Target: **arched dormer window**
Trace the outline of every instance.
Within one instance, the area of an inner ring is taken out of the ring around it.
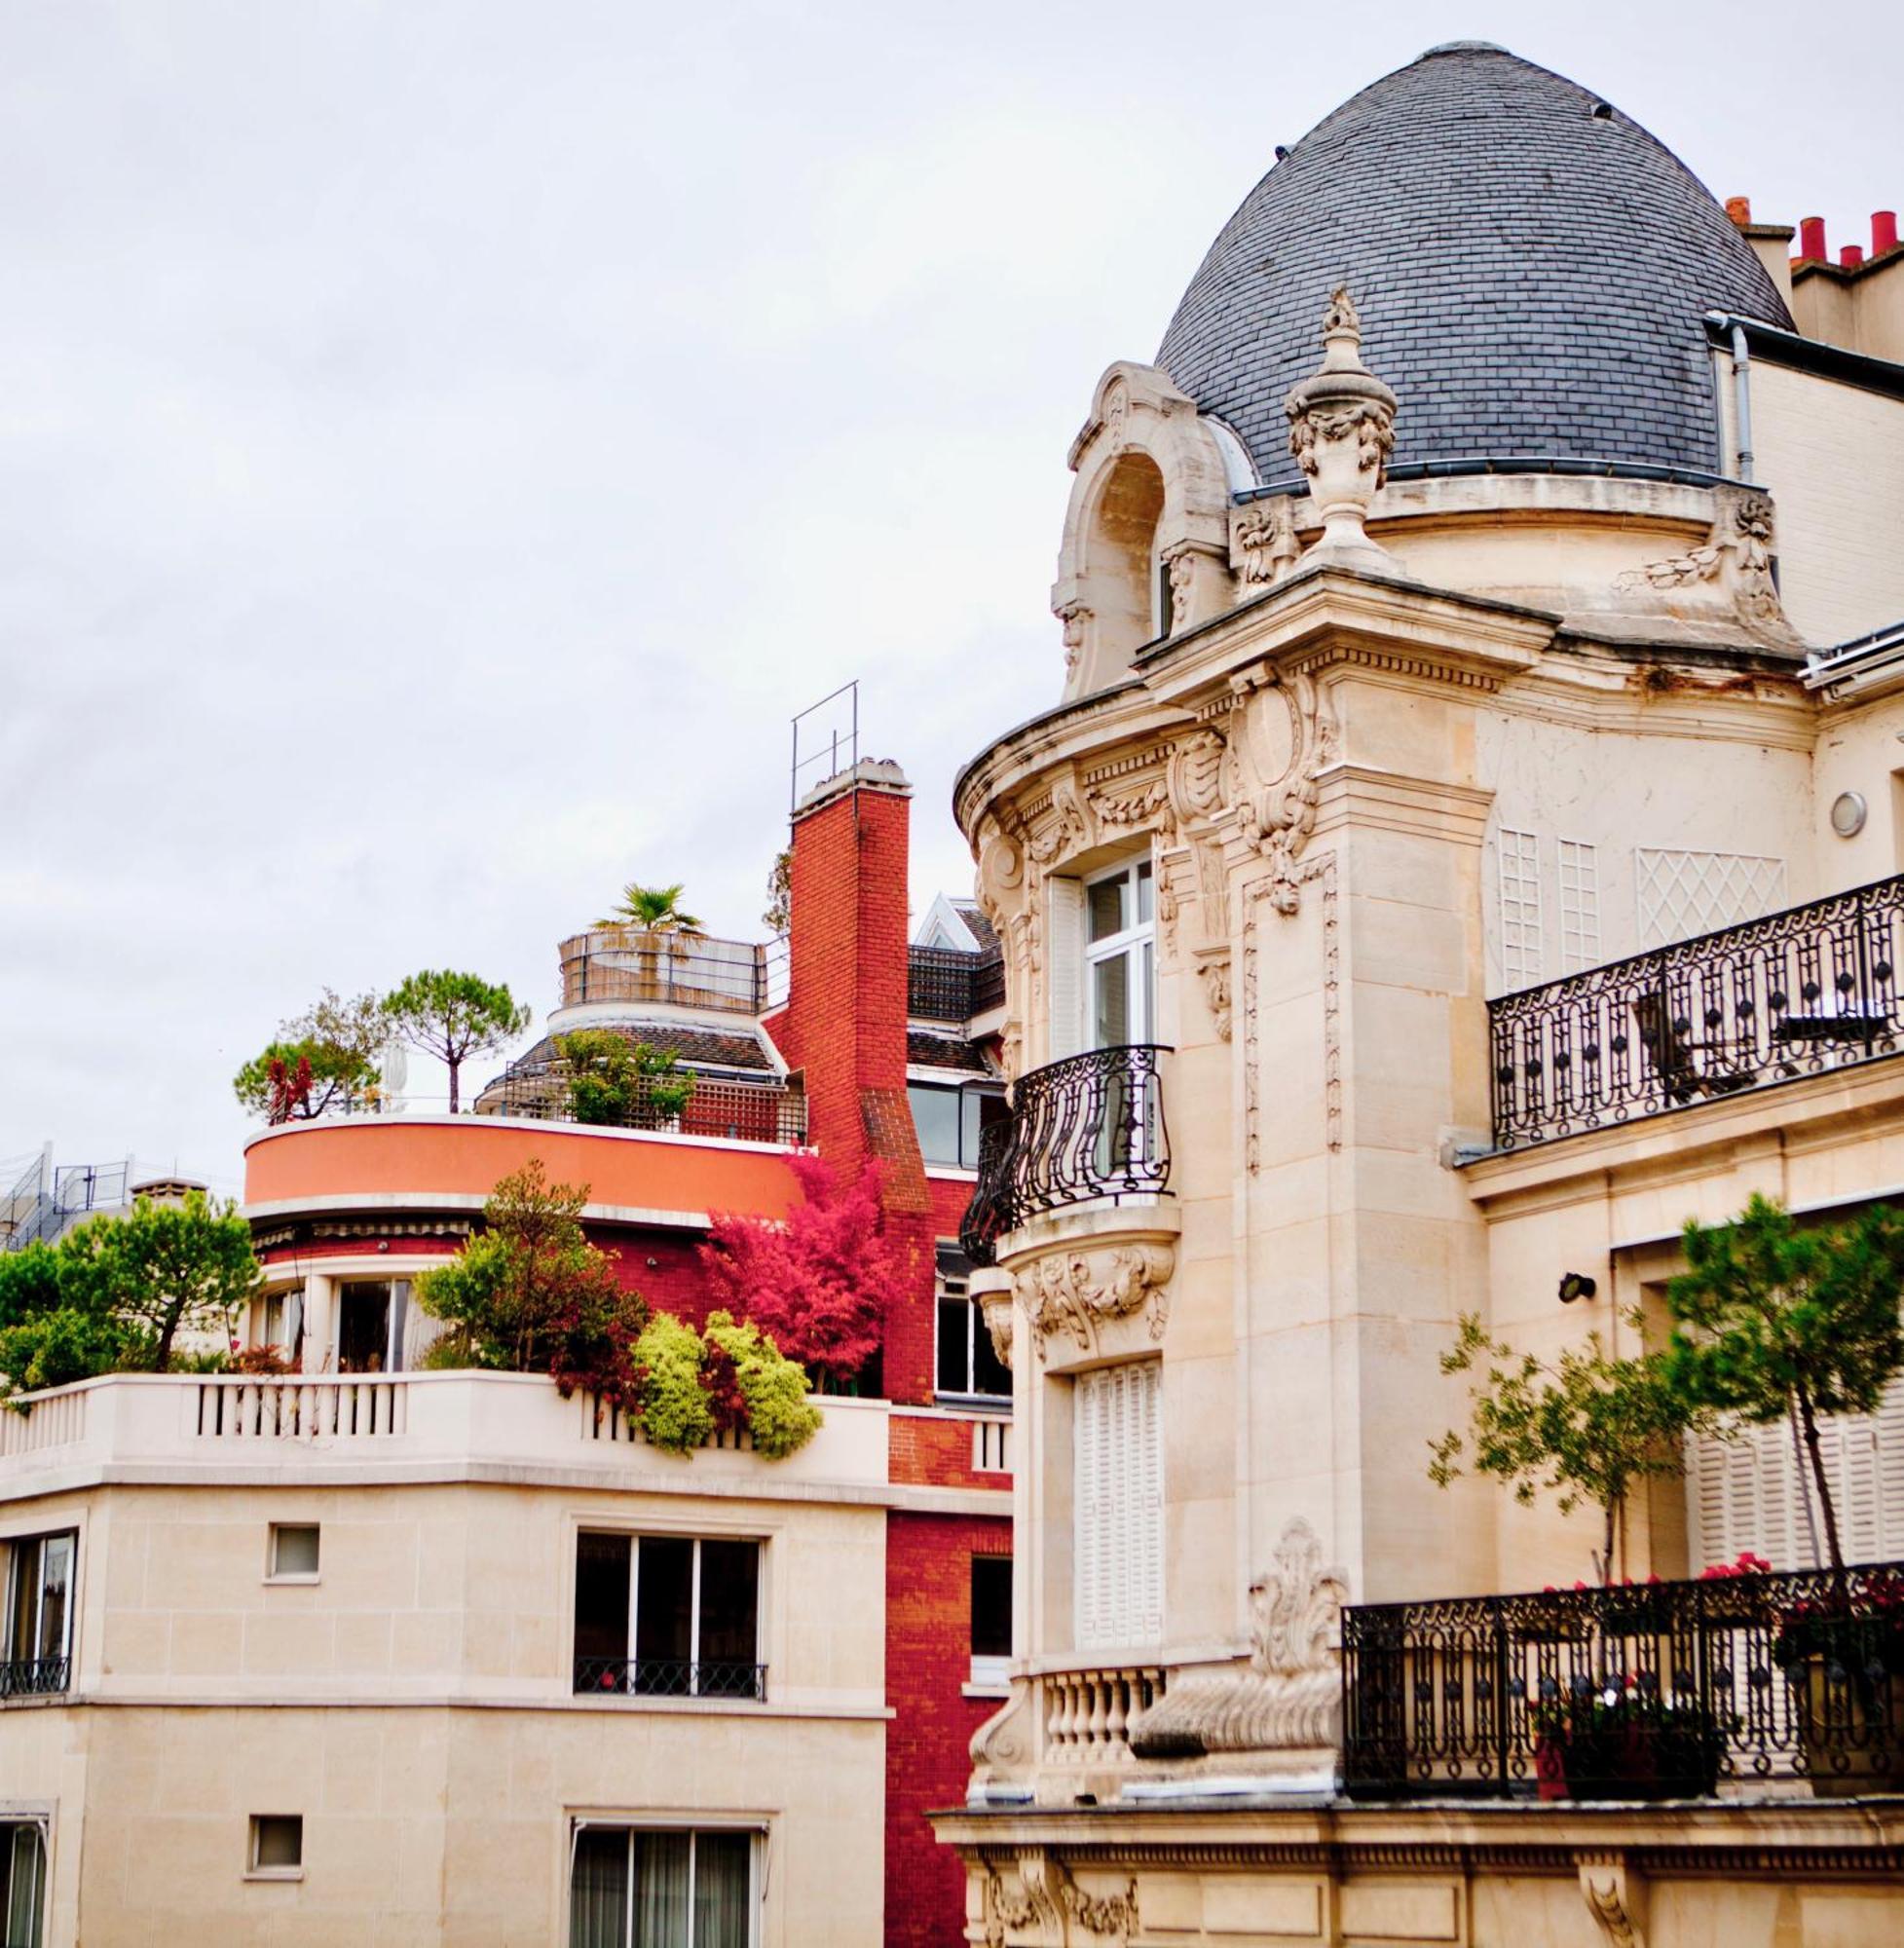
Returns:
[[[1120,456],[1105,478],[1087,542],[1086,572],[1097,599],[1098,644],[1106,668],[1126,665],[1139,648],[1168,630],[1169,572],[1160,555],[1158,531],[1166,501],[1163,471],[1147,453],[1133,451]]]

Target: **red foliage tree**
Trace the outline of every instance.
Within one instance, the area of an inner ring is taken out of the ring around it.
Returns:
[[[721,1304],[760,1328],[817,1383],[842,1389],[860,1374],[880,1348],[885,1312],[909,1290],[907,1251],[886,1227],[880,1197],[880,1166],[872,1159],[851,1184],[819,1156],[798,1154],[788,1158],[804,1199],[791,1210],[784,1223],[730,1214],[716,1214],[700,1256]]]

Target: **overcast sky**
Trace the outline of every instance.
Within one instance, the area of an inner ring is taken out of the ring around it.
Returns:
[[[1663,137],[1721,195],[1748,192],[1762,220],[1826,214],[1835,245],[1904,196],[1897,102],[1904,35],[1893,6],[1407,4],[1322,6],[660,4],[0,0],[0,1165],[54,1141],[59,1160],[175,1165],[237,1191],[245,1127],[229,1076],[324,984],[352,993],[444,963],[504,980],[542,1016],[555,997],[555,941],[598,914],[625,880],[680,880],[713,931],[752,937],[784,824],[790,714],[857,676],[867,754],[899,758],[917,785],[912,901],[970,882],[947,806],[952,771],[994,733],[1056,698],[1063,652],[1046,605],[1066,490],[1064,452],[1106,362],[1149,356],[1210,240],[1272,159],[1346,95],[1442,38],[1491,37],[1595,89]]]

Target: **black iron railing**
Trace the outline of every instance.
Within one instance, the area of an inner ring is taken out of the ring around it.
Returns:
[[[1904,877],[1900,876],[1502,997],[1490,1002],[1494,1143],[1499,1150],[1550,1140],[1896,1053],[1901,1049],[1896,978],[1904,906]]]
[[[806,1136],[806,1098],[772,1076],[754,1082],[677,1068],[666,1076],[629,1077],[627,1099],[618,1113],[606,1119],[606,1126],[792,1145],[803,1143]],[[570,1065],[558,1058],[518,1061],[483,1089],[476,1103],[477,1113],[560,1122],[579,1122],[572,1091]],[[693,1087],[685,1104],[680,1101],[680,1085],[691,1075]]]
[[[1170,1175],[1170,1154],[1158,1062],[1170,1049],[1146,1044],[1091,1050],[1026,1073],[1013,1085],[1011,1115],[988,1133],[981,1146],[978,1182],[961,1227],[961,1245],[975,1263],[991,1263],[997,1239],[1039,1213],[1086,1201],[1166,1193]]]
[[[59,1657],[37,1659],[0,1661],[0,1698],[58,1694],[69,1690],[70,1658]]]
[[[1003,961],[999,955],[915,946],[908,950],[908,1014],[911,1019],[962,1025],[1003,1002]]]
[[[696,1697],[760,1702],[765,1698],[766,1666],[732,1662],[697,1662],[668,1659],[578,1658],[575,1663],[574,1690],[577,1695]]]
[[[1433,1793],[1560,1798],[1708,1796],[1721,1781],[1809,1778],[1818,1793],[1896,1790],[1904,1781],[1904,1564],[1851,1569],[1841,1585],[1829,1572],[1802,1572],[1349,1608],[1342,1618],[1345,1786],[1353,1794],[1378,1799]]]

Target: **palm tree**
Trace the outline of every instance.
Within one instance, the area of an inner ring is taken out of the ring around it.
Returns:
[[[629,881],[613,913],[593,923],[598,927],[631,926],[645,931],[673,933],[700,937],[705,930],[697,918],[681,910],[679,905],[685,884],[678,882],[664,887],[651,887]]]

